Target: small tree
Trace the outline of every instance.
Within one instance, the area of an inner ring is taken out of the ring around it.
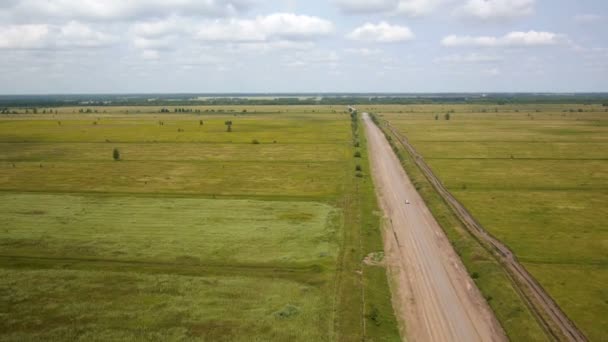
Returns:
[[[435,120],[438,120],[439,118],[438,114],[435,115]]]
[[[230,120],[226,121],[225,120],[225,124],[227,127],[227,132],[232,132],[232,127],[231,129],[232,123],[232,121]]]
[[[119,161],[120,159],[120,152],[118,148],[114,148],[113,151],[113,157],[114,161]]]
[[[199,120],[199,126],[202,126],[204,124],[203,120]]]
[[[445,116],[445,120],[450,120],[450,113],[446,113]]]

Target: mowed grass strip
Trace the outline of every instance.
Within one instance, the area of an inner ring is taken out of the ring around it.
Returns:
[[[171,193],[186,194],[315,197],[323,198],[336,196],[342,188],[341,179],[343,173],[335,170],[343,170],[346,164],[339,162],[314,163],[302,162],[181,162],[147,161],[93,162],[60,161],[51,163],[28,162],[0,162],[0,190],[51,192],[104,192],[145,193]]]
[[[54,161],[111,161],[113,148],[119,148],[122,161],[186,161],[190,162],[203,161],[232,161],[291,162],[295,161],[320,162],[328,162],[343,161],[350,157],[350,152],[346,145],[332,144],[278,144],[256,140],[258,143],[237,144],[165,143],[21,143],[0,143],[0,160],[9,161],[37,161],[41,162]]]
[[[29,120],[17,119],[0,119],[0,142],[110,142],[114,143],[127,142],[162,142],[237,143],[251,143],[254,139],[264,143],[306,143],[310,144],[331,143],[343,143],[350,138],[348,127],[338,114],[326,114],[313,116],[309,118],[296,118],[279,114],[263,116],[226,116],[218,117],[192,116],[178,120],[171,115],[160,115],[152,117],[102,118],[92,117],[88,120],[78,119],[58,119],[51,120],[47,117]],[[232,132],[227,132],[226,121],[232,121]]]
[[[510,113],[499,116],[491,113],[475,115],[455,112],[450,114],[450,120],[445,120],[444,113],[439,114],[439,120],[432,119],[433,115],[425,113],[388,114],[383,117],[390,121],[413,142],[442,142],[446,144],[453,142],[563,142],[586,143],[608,143],[608,138],[604,133],[606,129],[604,112],[600,114],[590,113],[582,113],[580,119],[562,119],[558,117],[552,117],[545,113],[534,113],[530,118],[518,113]]]
[[[596,143],[592,142],[585,143],[571,142],[551,142],[553,143],[539,142],[534,143],[528,142],[510,142],[480,141],[478,142],[431,142],[417,143],[418,148],[418,152],[425,156],[425,160],[436,159],[522,159],[555,160],[608,160],[608,142],[600,142]]]
[[[337,252],[337,232],[341,223],[338,211],[325,204],[306,202],[202,199],[186,198],[122,197],[34,194],[5,194],[0,194],[0,250],[2,255],[15,256],[146,261],[154,261],[197,264],[322,265],[332,268]]]
[[[187,340],[222,341],[328,341],[332,332],[331,301],[325,288],[283,279],[210,276],[179,276],[162,274],[150,275],[136,273],[63,270],[22,270],[0,269],[0,339],[6,341],[43,340],[52,341],[160,340],[164,341]]]
[[[573,161],[551,160],[541,160],[529,159],[525,160],[467,159],[430,159],[428,163],[447,187],[452,190],[461,189],[487,189],[492,190],[496,189],[529,190],[558,190],[563,189],[597,191],[608,190],[608,160],[581,160]]]

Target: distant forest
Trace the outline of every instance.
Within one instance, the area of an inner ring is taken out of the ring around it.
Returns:
[[[261,94],[254,94],[85,94],[63,95],[0,95],[0,107],[51,107],[74,106],[179,106],[204,105],[359,105],[382,104],[482,104],[489,103],[503,105],[510,104],[541,103],[562,103],[603,104],[608,106],[608,93],[580,93],[572,94],[550,93],[487,93],[466,93],[420,94],[371,93],[344,94],[336,93],[312,94]]]

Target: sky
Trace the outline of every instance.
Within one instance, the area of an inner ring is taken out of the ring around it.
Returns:
[[[0,94],[126,93],[329,92],[608,92],[608,0],[217,0],[0,0]]]

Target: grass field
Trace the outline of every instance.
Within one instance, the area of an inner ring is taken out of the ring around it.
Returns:
[[[58,115],[23,114],[0,117],[0,340],[106,340],[125,339],[241,341],[291,340],[304,341],[341,340],[399,340],[384,268],[362,264],[365,255],[382,250],[380,226],[372,184],[368,174],[365,142],[348,116],[332,107],[273,107],[239,108],[201,108],[201,114],[157,114],[159,108],[103,107],[105,113],[77,114],[78,109],[58,108]],[[120,161],[113,160],[113,149],[120,150]],[[226,132],[226,120],[232,120],[232,132]],[[364,171],[356,176],[355,165],[361,165]]]
[[[405,134],[448,188],[490,232],[504,242],[515,252],[519,259],[591,340],[603,340],[608,322],[608,293],[605,285],[608,281],[608,230],[605,223],[608,219],[608,114],[601,105],[544,105],[508,106],[421,105],[417,106],[378,106],[373,109]],[[446,112],[450,112],[450,120],[445,119]]]

